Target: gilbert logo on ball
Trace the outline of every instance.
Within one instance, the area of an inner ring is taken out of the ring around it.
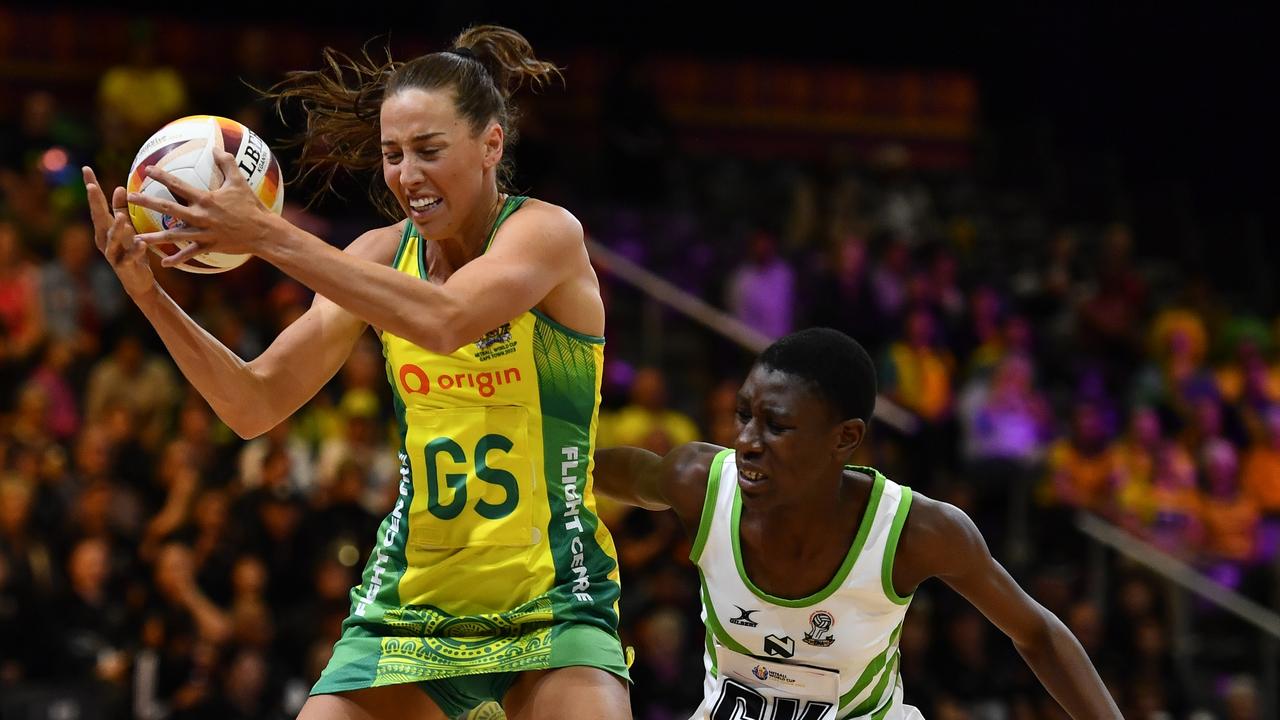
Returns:
[[[164,126],[145,143],[134,158],[128,178],[127,190],[162,199],[184,201],[173,196],[167,187],[144,174],[145,167],[156,165],[190,185],[204,189],[219,186],[223,180],[222,171],[214,161],[213,150],[219,149],[231,154],[250,187],[265,206],[278,214],[282,211],[284,194],[279,163],[265,142],[257,135],[237,121],[218,116],[198,115],[181,118]],[[175,266],[193,273],[220,273],[242,265],[251,256],[210,252],[206,251]],[[141,233],[180,228],[183,224],[180,220],[130,203],[129,212],[135,228]],[[153,245],[151,249],[162,256],[171,255],[186,245],[179,241],[171,244]]]

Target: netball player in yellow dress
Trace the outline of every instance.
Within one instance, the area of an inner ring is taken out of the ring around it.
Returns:
[[[501,172],[511,122],[510,91],[525,79],[539,84],[557,73],[555,67],[537,60],[522,35],[489,25],[463,32],[450,50],[380,67],[327,54],[327,70],[293,74],[275,93],[302,100],[309,116],[304,156],[323,169],[381,169],[399,222],[367,232],[341,252],[265,210],[254,198],[224,153],[218,159],[229,180],[213,191],[196,190],[156,169],[149,171],[187,204],[129,196],[117,187],[109,204],[91,170],[85,169],[98,243],[133,299],[155,327],[182,371],[228,425],[245,438],[265,432],[302,406],[335,374],[368,324],[380,332],[401,433],[399,493],[380,529],[331,660],[301,714],[302,718],[445,717],[494,699],[514,718],[628,718],[627,667],[617,634],[618,569],[612,539],[594,512],[591,473],[603,352],[604,309],[578,221],[562,207],[502,193]],[[146,262],[146,244],[193,241],[164,265],[207,250],[257,255],[317,292],[314,304],[255,360],[244,362],[197,325],[156,284]],[[126,215],[130,201],[184,220],[185,228],[137,236]]]

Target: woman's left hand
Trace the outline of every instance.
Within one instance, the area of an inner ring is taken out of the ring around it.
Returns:
[[[278,217],[264,206],[252,190],[230,154],[216,149],[214,159],[223,176],[221,186],[207,190],[194,187],[156,166],[146,168],[147,175],[168,188],[174,197],[184,199],[186,204],[132,193],[128,194],[128,202],[172,217],[182,222],[182,227],[137,235],[138,239],[151,245],[184,241],[191,243],[175,254],[163,258],[162,265],[170,267],[198,254],[210,251],[231,254],[258,254],[272,233],[272,221]]]

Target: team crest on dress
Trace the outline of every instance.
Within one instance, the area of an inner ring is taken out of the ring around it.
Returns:
[[[835,637],[830,633],[834,624],[834,617],[828,612],[824,610],[818,610],[811,614],[809,620],[812,629],[803,636],[803,642],[818,647],[828,647],[835,641]]]
[[[511,323],[505,323],[497,328],[488,332],[479,340],[474,343],[477,351],[475,355],[476,359],[483,361],[510,354],[515,352],[517,343],[512,340]]]

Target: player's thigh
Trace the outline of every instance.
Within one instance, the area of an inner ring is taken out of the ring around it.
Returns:
[[[298,716],[298,720],[408,720],[449,720],[424,691],[412,684],[396,684],[382,687],[310,696]]]
[[[503,706],[509,720],[561,720],[568,717],[577,720],[630,720],[631,715],[628,684],[618,676],[601,669],[582,666],[523,673],[505,696]]]

